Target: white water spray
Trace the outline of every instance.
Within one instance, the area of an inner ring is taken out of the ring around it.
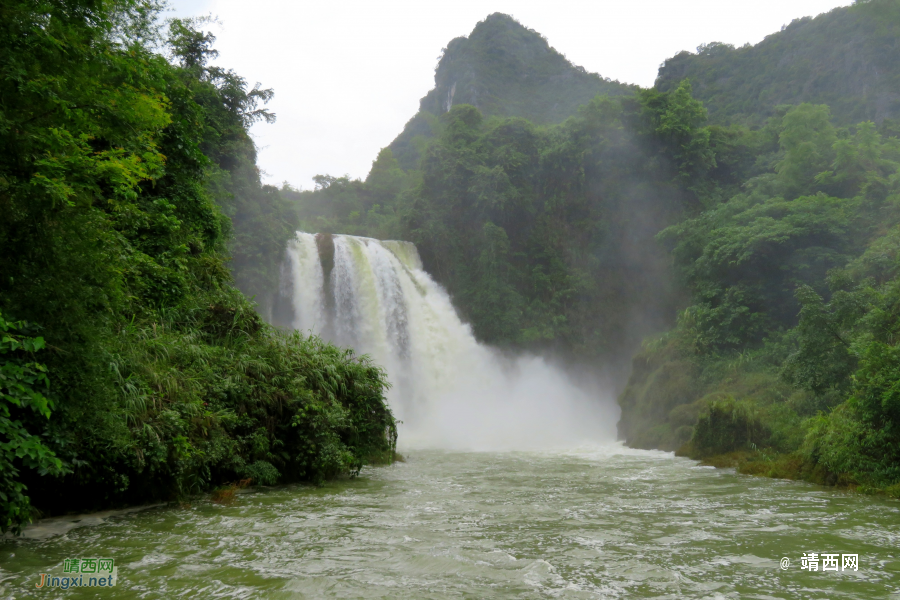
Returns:
[[[301,232],[288,247],[283,292],[290,296],[294,328],[311,331],[373,357],[387,372],[393,387],[387,395],[392,409],[401,421],[400,442],[402,447],[484,450],[535,449],[614,440],[617,410],[610,398],[595,390],[588,391],[573,384],[563,371],[532,355],[509,359],[476,341],[469,326],[461,322],[446,292],[423,269],[416,247],[410,243],[339,235],[333,236],[333,267],[326,273],[319,254],[322,243],[330,250],[332,240]]]

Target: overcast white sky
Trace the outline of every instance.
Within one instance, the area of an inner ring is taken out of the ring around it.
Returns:
[[[651,87],[661,62],[683,50],[695,50],[699,44],[717,41],[736,45],[755,44],[795,18],[815,15],[852,3],[848,0],[500,0],[481,1],[319,0],[170,0],[178,16],[217,15],[223,25],[216,28],[219,65],[233,69],[252,83],[259,82],[277,92],[269,106],[279,117],[275,125],[257,124],[253,129],[266,182],[277,185],[286,180],[296,187],[311,188],[314,174],[366,176],[379,149],[389,144],[418,109],[418,100],[432,88],[434,70],[440,50],[454,37],[468,35],[476,23],[492,12],[505,12],[541,34],[573,63],[612,79]]]

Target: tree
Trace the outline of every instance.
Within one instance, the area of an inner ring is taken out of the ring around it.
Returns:
[[[47,445],[40,434],[42,422],[49,420],[54,404],[46,395],[50,385],[46,367],[29,359],[46,346],[43,338],[24,335],[20,331],[29,329],[27,322],[7,322],[0,312],[0,534],[10,530],[19,534],[23,525],[31,522],[33,509],[26,494],[27,488],[19,479],[20,469],[31,469],[42,475],[59,476],[69,470]]]

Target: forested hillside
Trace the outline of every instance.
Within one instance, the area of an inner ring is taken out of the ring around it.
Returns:
[[[0,322],[0,531],[17,530],[36,515],[180,498],[241,478],[260,484],[299,479],[314,480],[358,470],[365,461],[391,456],[395,425],[384,399],[384,372],[353,353],[298,334],[282,334],[265,323],[235,285],[227,263],[232,256],[237,279],[249,290],[273,285],[285,240],[293,233],[296,215],[276,189],[260,185],[249,124],[274,118],[262,107],[273,92],[249,85],[234,72],[209,65],[213,37],[178,19],[162,27],[157,4],[139,0],[12,1],[0,3]]]
[[[760,129],[733,126],[732,150],[743,164],[741,189],[661,232],[657,238],[668,247],[681,280],[693,298],[671,331],[647,341],[635,359],[629,383],[620,400],[623,412],[619,432],[631,445],[669,449],[754,473],[858,486],[900,495],[900,414],[895,391],[900,384],[895,333],[900,326],[896,240],[900,217],[900,139],[892,115],[895,84],[900,78],[895,61],[883,62],[900,44],[900,12],[892,0],[873,0],[796,23],[753,49],[712,51],[722,57],[742,55],[747,63],[732,63],[732,81],[763,82],[785,96],[756,96],[748,89],[733,88],[733,98],[747,97],[743,105],[726,103],[727,94],[706,92],[721,121],[750,122],[771,114]],[[803,75],[820,77],[799,96],[791,96],[790,82],[804,82]],[[879,86],[868,87],[849,75],[854,68],[860,78],[876,72]],[[838,116],[826,104],[781,104],[804,99],[830,100]],[[660,82],[672,74],[668,63],[661,69]],[[695,64],[714,64],[702,54]]]
[[[851,125],[867,120],[877,122],[900,117],[900,74],[897,69],[900,58],[900,3],[872,0],[817,16],[796,19],[781,31],[770,35],[757,45],[738,48],[725,44],[713,42],[700,47],[696,53],[683,52],[667,60],[660,68],[656,86],[661,91],[673,90],[684,79],[690,79],[696,97],[704,102],[714,123],[736,123],[761,127],[780,105],[796,105],[804,102],[829,105],[836,124]]]
[[[429,134],[415,142],[419,161],[412,169],[387,147],[378,156],[365,182],[319,175],[315,191],[283,190],[296,204],[303,229],[415,241],[427,267],[448,289],[480,339],[507,348],[547,351],[601,371],[632,361],[630,377],[621,398],[620,435],[633,446],[674,450],[759,473],[898,492],[900,449],[898,306],[900,144],[892,110],[900,62],[887,59],[897,46],[900,17],[893,0],[872,0],[813,19],[800,20],[757,47],[735,50],[711,44],[697,56],[680,55],[662,67],[658,88],[594,97],[559,125],[539,114],[518,118],[514,102],[508,111],[452,102],[441,115],[428,117]],[[440,76],[431,103],[447,100],[447,80]],[[518,85],[530,85],[531,71],[518,71]],[[701,98],[715,110],[711,119]],[[506,23],[496,15],[484,22]]]
[[[894,333],[897,328],[897,245],[900,139],[881,135],[871,122],[844,129],[832,126],[827,105],[801,104],[771,119],[765,128],[744,138],[758,162],[772,167],[753,169],[737,194],[662,231],[659,237],[671,250],[681,277],[692,293],[692,304],[680,312],[675,329],[646,343],[635,360],[629,385],[620,399],[623,411],[620,432],[634,446],[679,449],[696,456],[766,448],[762,453],[733,458],[755,460],[754,469],[881,486],[897,482],[899,440],[892,424],[896,419],[892,388],[897,385]]]

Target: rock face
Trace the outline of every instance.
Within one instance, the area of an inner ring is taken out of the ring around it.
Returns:
[[[694,96],[705,103],[714,122],[759,125],[781,105],[807,102],[830,105],[836,124],[851,125],[868,119],[878,123],[900,116],[900,4],[892,0],[872,0],[847,8],[838,8],[814,18],[797,19],[781,31],[770,35],[757,45],[738,48],[725,44],[713,43],[699,47],[697,53],[683,52],[668,60],[660,68],[656,86],[661,91],[673,90],[685,77],[691,80]]]
[[[435,74],[435,87],[420,102],[420,110],[407,124],[404,130],[389,147],[404,169],[415,168],[419,157],[419,139],[431,137],[438,117],[457,104],[471,104],[487,116],[522,117],[538,124],[559,123],[576,112],[578,106],[586,103],[598,94],[620,95],[632,93],[635,87],[606,79],[571,63],[551,46],[539,33],[527,28],[508,15],[495,13],[478,23],[470,35],[452,40],[444,50]]]

